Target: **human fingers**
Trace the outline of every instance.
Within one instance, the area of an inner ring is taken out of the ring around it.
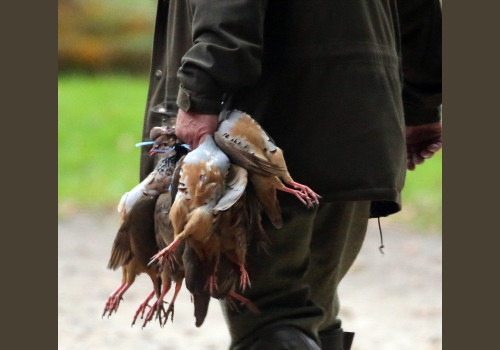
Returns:
[[[437,152],[441,149],[442,145],[441,143],[433,143],[426,147],[426,149],[421,151],[420,154],[421,157],[425,159],[429,159],[430,158]]]
[[[419,165],[423,163],[425,159],[426,158],[421,157],[418,153],[414,153],[412,156],[412,160],[415,165]]]
[[[411,159],[408,159],[407,162],[407,169],[411,171],[413,171],[415,169],[415,165]]]

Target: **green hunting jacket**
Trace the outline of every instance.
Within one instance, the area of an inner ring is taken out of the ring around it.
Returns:
[[[399,211],[406,169],[405,125],[416,125],[439,121],[441,101],[441,8],[438,0],[165,0],[159,0],[155,28],[150,82],[144,127],[143,140],[149,140],[149,131],[153,126],[171,123],[179,107],[187,111],[218,114],[222,109],[237,109],[247,112],[259,121],[284,152],[289,170],[295,181],[308,185],[327,201],[348,200],[372,200],[372,216],[385,216]],[[141,180],[152,170],[152,161],[144,148],[141,157]]]

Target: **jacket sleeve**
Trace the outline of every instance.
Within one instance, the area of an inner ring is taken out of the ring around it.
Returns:
[[[441,120],[442,86],[442,17],[440,1],[436,0],[398,0],[398,10],[401,33],[401,43],[403,74],[403,99],[406,125],[417,125],[435,122]]]
[[[263,32],[265,12],[267,5],[267,0],[191,0],[191,7],[193,18],[193,45],[182,58],[181,65],[178,74],[180,85],[177,103],[183,110],[201,113],[218,114],[221,109],[221,103],[225,94],[231,94],[243,87],[253,84],[261,77],[261,61],[263,49]]]

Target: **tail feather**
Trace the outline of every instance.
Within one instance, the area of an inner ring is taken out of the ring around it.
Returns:
[[[132,258],[132,252],[129,250],[124,250],[113,247],[112,252],[110,259],[108,263],[108,269],[116,270],[118,268],[127,264]]]

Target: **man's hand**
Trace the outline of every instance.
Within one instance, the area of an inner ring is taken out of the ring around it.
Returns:
[[[426,124],[415,126],[407,126],[406,129],[407,163],[407,168],[410,170],[414,170],[417,165],[423,163],[425,159],[431,158],[432,156],[442,148],[442,127],[440,122]]]
[[[190,112],[186,112],[180,108],[178,111],[176,123],[176,136],[181,140],[190,146],[192,150],[198,147],[200,143],[202,143],[207,134],[213,135],[218,127],[218,115],[210,114],[202,114]]]

